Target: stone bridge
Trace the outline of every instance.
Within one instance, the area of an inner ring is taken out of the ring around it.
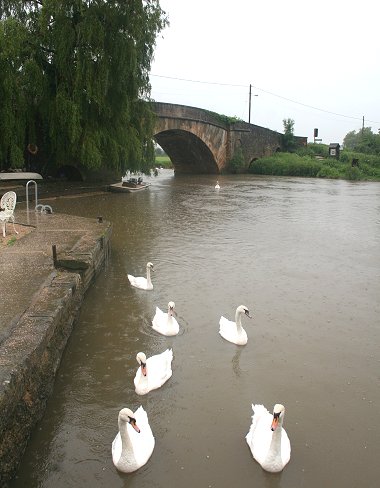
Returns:
[[[218,174],[228,167],[229,162],[238,155],[243,160],[242,169],[248,168],[253,161],[264,156],[271,155],[282,148],[280,133],[258,126],[241,121],[231,123],[228,117],[199,108],[167,103],[153,102],[152,108],[157,117],[155,127],[154,138],[170,158],[172,162],[176,173],[198,173]],[[307,138],[298,137],[298,143],[307,145]]]

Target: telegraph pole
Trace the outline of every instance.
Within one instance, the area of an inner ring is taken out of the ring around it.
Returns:
[[[251,83],[249,86],[249,118],[248,123],[250,123],[251,117]]]
[[[252,122],[251,121],[251,106],[252,90],[252,86],[250,83],[249,88],[249,114],[248,123]],[[252,95],[255,96],[259,96],[256,94]]]

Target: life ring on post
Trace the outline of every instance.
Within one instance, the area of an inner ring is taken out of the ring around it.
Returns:
[[[27,146],[27,149],[30,154],[35,155],[36,155],[38,151],[38,147],[37,145],[33,143],[29,143]]]

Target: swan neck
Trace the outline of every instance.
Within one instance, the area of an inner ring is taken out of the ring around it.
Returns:
[[[150,284],[151,284],[150,269],[151,268],[147,267],[147,283]]]
[[[140,366],[140,373],[139,384],[145,386],[148,382],[148,372],[146,368],[146,373],[145,377],[142,371]]]
[[[142,383],[146,383],[148,380],[148,374],[146,369],[146,375],[143,374],[142,369],[140,373],[140,378],[139,382]]]
[[[236,311],[235,318],[235,322],[238,329],[242,328],[242,324],[241,319],[242,312],[238,311]]]
[[[281,454],[281,446],[282,426],[282,422],[281,422],[273,433],[269,451],[272,455],[277,455]]]
[[[127,427],[127,423],[124,421],[119,421],[119,430],[121,438],[122,444],[122,454],[123,456],[129,453],[133,455],[133,449],[130,437],[128,431]]]

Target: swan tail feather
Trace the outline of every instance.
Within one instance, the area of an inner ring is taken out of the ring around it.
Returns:
[[[166,357],[168,364],[172,364],[171,363],[173,359],[173,350],[171,349],[167,349],[165,352]]]
[[[147,413],[142,406],[141,404],[135,412],[134,413],[136,418],[136,422],[138,425],[139,421],[141,424],[144,424],[148,422],[148,418]]]

